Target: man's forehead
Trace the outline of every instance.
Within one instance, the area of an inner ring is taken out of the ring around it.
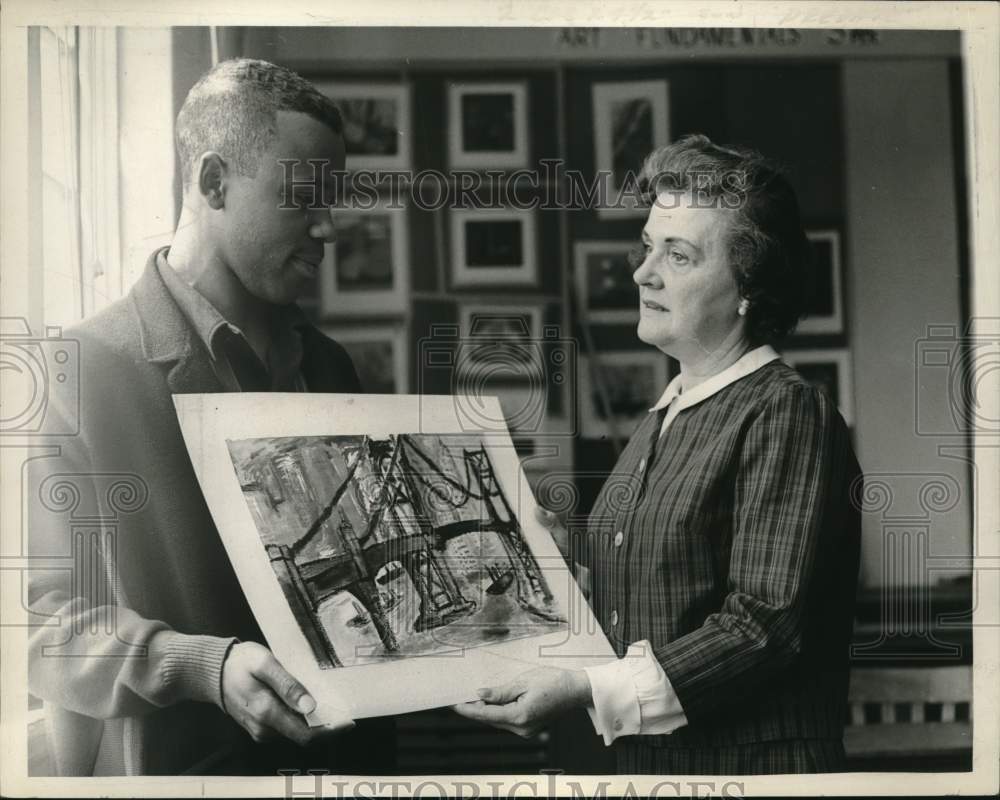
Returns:
[[[330,178],[335,178],[344,174],[344,158],[336,159],[324,157],[305,159],[288,157],[281,160],[280,165],[283,177],[298,185],[309,183],[318,183]]]
[[[344,145],[343,138],[324,123],[300,112],[279,111],[277,115],[275,135],[270,148],[273,154],[279,158],[296,160],[304,162],[311,160],[324,160],[336,163],[344,159]]]

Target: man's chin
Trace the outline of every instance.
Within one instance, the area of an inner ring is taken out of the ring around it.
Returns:
[[[301,282],[297,285],[292,285],[288,283],[279,287],[275,287],[272,291],[267,292],[265,297],[258,295],[258,299],[263,301],[272,306],[287,306],[295,304],[310,291],[310,287],[301,284]]]

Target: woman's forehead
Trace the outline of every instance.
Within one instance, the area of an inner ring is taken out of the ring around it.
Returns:
[[[698,198],[689,193],[663,192],[658,195],[655,203],[651,206],[644,229],[645,233],[653,239],[676,238],[683,238],[698,244],[708,243],[724,234],[732,222],[733,210],[721,207],[715,199],[706,197]]]

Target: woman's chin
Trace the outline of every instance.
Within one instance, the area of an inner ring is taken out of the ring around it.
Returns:
[[[645,320],[640,320],[637,329],[637,337],[646,344],[662,349],[670,344],[673,339],[669,335],[662,327],[653,325]]]

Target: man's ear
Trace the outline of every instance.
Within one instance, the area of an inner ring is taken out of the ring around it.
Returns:
[[[199,160],[197,177],[199,192],[213,210],[223,209],[225,203],[227,164],[217,152],[210,151],[203,154]]]

